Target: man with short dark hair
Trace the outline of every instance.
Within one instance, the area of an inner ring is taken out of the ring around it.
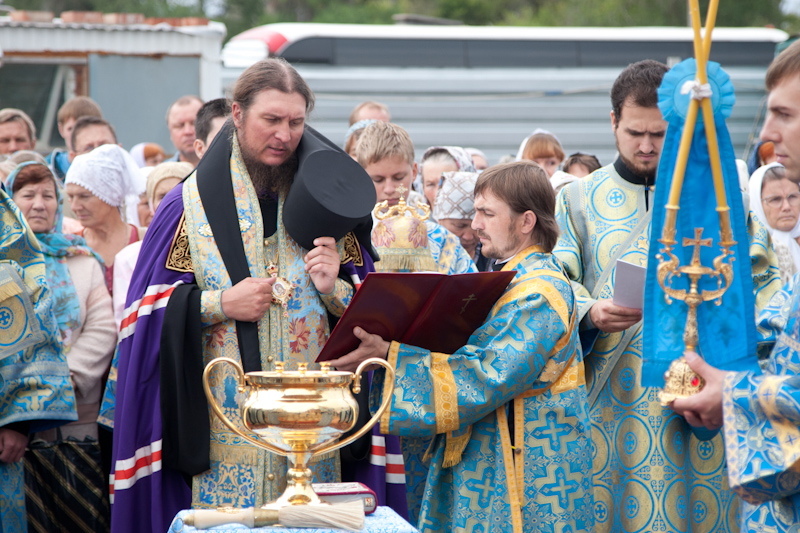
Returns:
[[[86,116],[77,120],[73,127],[71,135],[71,149],[69,155],[70,164],[78,155],[85,154],[100,146],[107,144],[118,144],[116,134],[112,125],[107,121],[101,117],[93,116]]]
[[[197,114],[195,121],[195,134],[194,149],[198,160],[202,158],[204,154],[232,112],[229,101],[225,98],[218,98],[207,102],[201,107]]]
[[[46,160],[51,170],[58,179],[63,183],[71,162],[70,153],[74,151],[72,143],[72,132],[76,123],[80,118],[89,116],[102,118],[102,113],[100,108],[90,97],[79,96],[67,100],[59,109],[57,115],[58,130],[66,145],[66,150],[56,149],[47,156]]]
[[[615,270],[618,259],[645,267],[648,255],[653,188],[667,126],[659,110],[657,90],[668,67],[650,59],[627,66],[616,80],[611,91],[612,108],[611,120],[619,155],[614,163],[564,187],[557,198],[556,216],[562,231],[554,253],[563,261],[577,295],[582,342],[586,356],[588,398],[593,422],[595,518],[599,532],[654,531],[669,523],[668,529],[683,533],[699,529],[712,532],[729,531],[727,518],[736,512],[737,501],[726,487],[722,438],[699,440],[683,418],[670,417],[670,411],[658,404],[655,387],[641,387],[642,359],[642,310],[618,306],[614,302]],[[749,217],[753,284],[757,307],[762,308],[779,286],[775,259],[765,230],[755,217]],[[694,513],[687,510],[714,507],[714,513]]]
[[[210,360],[223,355],[240,361],[246,372],[275,370],[277,364],[314,363],[330,332],[329,316],[338,318],[355,293],[353,278],[372,270],[370,235],[374,190],[366,173],[353,159],[305,124],[315,96],[294,68],[281,59],[265,59],[248,68],[234,85],[231,120],[218,135],[224,136],[207,151],[194,172],[166,195],[153,219],[133,274],[121,326],[118,363],[112,370],[100,421],[114,426],[114,464],[112,532],[166,531],[176,512],[187,507],[258,507],[279,497],[287,482],[287,459],[246,444],[210,413],[202,387],[202,370]],[[231,368],[212,373],[211,388],[221,406],[238,403]],[[314,463],[317,480],[339,481],[338,453]],[[340,198],[336,206],[328,205],[319,199]],[[241,425],[240,415],[231,411],[227,415]],[[277,282],[284,291],[272,294]]]
[[[686,360],[692,369],[705,379],[705,385],[700,392],[688,398],[676,399],[672,404],[673,409],[693,425],[714,429],[722,427],[725,438],[730,486],[743,500],[739,524],[743,532],[789,533],[796,531],[800,518],[800,479],[797,474],[800,459],[797,446],[800,441],[800,290],[796,276],[776,295],[759,317],[759,325],[774,331],[772,339],[774,343],[765,372],[724,372],[710,366],[694,352],[685,354]],[[761,133],[761,140],[774,142],[778,162],[784,166],[786,177],[800,184],[800,43],[795,42],[776,57],[766,73],[766,86],[769,93],[767,104],[768,114]]]
[[[554,217],[555,199],[547,174],[537,164],[525,161],[492,167],[479,176],[475,189],[475,217],[472,226],[478,233],[486,255],[498,260],[498,269],[517,271],[512,281],[492,309],[484,324],[473,333],[468,344],[449,355],[386,340],[356,327],[354,333],[362,342],[356,350],[330,363],[338,368],[351,370],[368,357],[386,358],[397,374],[394,384],[382,381],[380,371],[372,389],[392,396],[390,407],[381,418],[381,431],[410,437],[435,436],[418,528],[423,532],[463,531],[492,533],[542,531],[546,524],[557,524],[562,531],[593,532],[590,427],[582,357],[578,340],[575,297],[560,262],[550,253],[558,238],[558,226]]]
[[[0,155],[9,155],[20,150],[34,150],[36,142],[36,129],[32,120],[24,111],[13,108],[0,109]]]
[[[202,99],[194,95],[184,95],[177,100],[167,109],[166,120],[172,142],[176,149],[175,154],[166,161],[184,161],[196,166],[199,160],[194,151],[195,130],[194,126],[197,113],[203,104]]]

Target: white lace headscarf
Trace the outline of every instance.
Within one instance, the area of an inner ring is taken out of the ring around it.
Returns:
[[[65,179],[66,185],[71,183],[81,186],[109,205],[120,208],[121,213],[126,222],[136,225],[140,225],[137,208],[140,194],[146,190],[146,180],[142,177],[138,166],[129,153],[117,145],[113,144],[107,144],[99,147],[86,154],[77,156],[70,166]]]

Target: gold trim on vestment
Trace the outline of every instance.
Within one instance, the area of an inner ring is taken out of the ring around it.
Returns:
[[[189,238],[186,228],[185,213],[183,213],[175,232],[169,251],[165,267],[166,269],[183,273],[192,273],[194,272],[190,249]]]
[[[399,353],[400,343],[393,341],[391,341],[387,357],[387,361],[390,366],[397,371],[397,364]],[[380,432],[383,434],[389,434],[392,410],[390,406],[381,417],[380,422]],[[394,383],[390,380],[386,379],[384,382],[383,396],[389,395],[393,395]]]
[[[496,409],[496,414],[498,429],[502,445],[503,461],[504,463],[512,522],[512,531],[515,533],[523,533],[522,522],[522,516],[519,493],[519,486],[516,479],[515,466],[509,434],[509,430],[506,412],[506,404]]]
[[[457,430],[459,426],[459,419],[457,389],[453,372],[449,364],[450,355],[437,352],[431,352],[431,364],[437,432],[442,433]]]
[[[353,232],[350,232],[345,235],[343,245],[344,250],[341,259],[341,264],[345,264],[351,261],[353,262],[354,266],[364,266],[364,261],[359,242]]]

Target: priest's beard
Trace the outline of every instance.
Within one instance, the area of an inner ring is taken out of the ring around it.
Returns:
[[[238,131],[239,140],[242,158],[258,197],[263,197],[270,193],[284,196],[289,191],[298,167],[298,158],[295,150],[287,160],[278,165],[269,165],[260,161],[250,148],[243,132]]]
[[[616,147],[620,158],[627,168],[636,175],[646,179],[647,183],[651,184],[655,182],[658,163],[658,158],[655,159],[655,166],[650,167],[650,166],[639,164],[625,157],[620,149],[619,142],[615,139]]]

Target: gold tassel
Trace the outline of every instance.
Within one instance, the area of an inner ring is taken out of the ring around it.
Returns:
[[[0,286],[0,302],[12,297],[19,295],[23,292],[21,287],[12,279],[8,279],[7,281]]]
[[[448,432],[446,436],[446,443],[443,463],[442,468],[450,468],[457,465],[461,461],[463,453],[470,439],[472,430],[471,426],[469,426],[464,433],[458,436],[454,436],[453,432]]]

